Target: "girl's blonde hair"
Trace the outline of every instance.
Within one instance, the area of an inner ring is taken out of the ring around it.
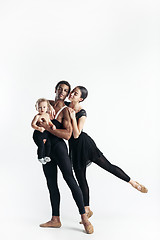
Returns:
[[[38,111],[38,107],[41,102],[47,102],[47,107],[48,107],[47,111],[49,111],[51,106],[48,100],[44,98],[39,98],[36,102],[35,106],[37,111]]]

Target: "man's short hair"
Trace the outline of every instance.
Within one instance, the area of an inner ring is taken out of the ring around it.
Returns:
[[[56,86],[55,88],[57,91],[57,89],[60,84],[64,84],[68,86],[69,88],[68,94],[69,94],[71,89],[71,85],[69,84],[70,83],[64,80],[60,81],[59,81]]]

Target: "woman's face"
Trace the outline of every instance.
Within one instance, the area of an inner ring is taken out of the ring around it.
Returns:
[[[74,101],[75,102],[79,102],[83,100],[81,97],[81,92],[79,88],[77,87],[75,88],[70,92],[68,100],[69,99],[72,103]]]
[[[48,107],[47,102],[43,101],[42,103],[41,101],[38,105],[38,112],[41,114],[43,114],[47,112]]]

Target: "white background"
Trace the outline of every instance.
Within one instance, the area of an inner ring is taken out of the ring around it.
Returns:
[[[160,5],[158,0],[138,0],[132,1],[124,0],[120,1],[116,0],[85,0],[78,1],[74,0],[46,0],[18,1],[0,0],[0,73],[1,85],[0,89],[1,131],[0,145],[1,149],[0,192],[0,222],[2,239],[69,239],[73,238],[78,240],[83,238],[102,239],[157,239],[160,234],[158,229],[160,209],[160,178],[159,171],[160,165],[159,140],[160,130],[159,98],[160,34]],[[59,172],[59,184],[61,195],[61,218],[63,226],[61,229],[41,229],[37,225],[50,219],[51,211],[47,187],[40,163],[36,159],[36,146],[32,139],[33,130],[30,124],[36,112],[34,105],[39,97],[54,99],[54,88],[57,82],[63,79],[69,81],[73,88],[77,85],[85,85],[88,89],[89,95],[82,106],[87,110],[88,116],[84,130],[93,138],[104,155],[114,164],[119,166],[134,179],[147,186],[149,190],[148,194],[143,194],[135,190],[128,184],[105,171],[93,164],[88,168],[87,175],[90,188],[91,202],[91,208],[94,214],[91,220],[95,228],[95,233],[90,236],[84,234],[82,226],[78,224],[79,218],[78,211],[67,186]]]

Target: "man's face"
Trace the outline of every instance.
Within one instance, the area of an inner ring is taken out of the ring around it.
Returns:
[[[64,84],[59,84],[58,88],[57,89],[56,91],[55,89],[56,97],[57,101],[58,99],[65,100],[65,99],[68,95],[69,90],[69,86],[68,86]]]

